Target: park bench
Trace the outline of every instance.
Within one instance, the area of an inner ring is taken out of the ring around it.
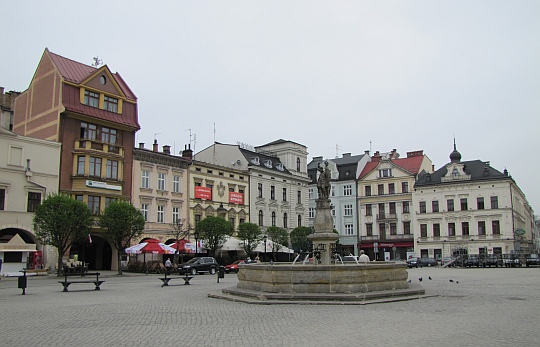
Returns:
[[[99,280],[99,277],[100,273],[98,272],[88,272],[83,274],[77,273],[64,273],[64,281],[59,281],[63,286],[64,287],[63,291],[68,293],[68,288],[71,284],[76,283],[93,283],[95,286],[95,290],[100,290],[100,285],[104,282],[103,280]],[[72,276],[77,276],[80,278],[84,278],[87,276],[96,276],[96,278],[94,279],[84,279],[68,280],[68,277],[74,277]]]
[[[168,271],[165,271],[165,277],[159,278],[163,283],[161,287],[166,286],[168,286],[169,281],[173,279],[183,279],[184,281],[184,285],[188,285],[190,284],[190,280],[194,277],[190,276],[188,276],[187,271],[184,276],[166,276],[168,275]]]

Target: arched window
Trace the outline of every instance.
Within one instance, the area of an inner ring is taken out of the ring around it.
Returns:
[[[259,210],[258,217],[258,222],[259,226],[263,226],[263,211],[261,210]]]
[[[297,171],[300,172],[300,162],[301,164],[300,158],[297,158]]]
[[[276,226],[276,213],[273,211],[271,215],[271,224],[272,226]]]
[[[296,226],[301,227],[302,225],[302,216],[300,213],[298,216],[298,225]]]
[[[283,216],[283,224],[284,228],[287,228],[288,224],[288,222],[287,213],[284,213]]]

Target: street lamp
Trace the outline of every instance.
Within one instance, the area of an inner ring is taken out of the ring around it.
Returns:
[[[197,256],[198,252],[198,242],[199,236],[200,236],[198,231],[196,231],[194,232],[194,236],[196,243],[196,249],[195,256]]]
[[[264,256],[264,260],[266,263],[266,258],[267,246],[266,248],[267,244],[267,238],[266,234],[263,238],[264,243],[265,247]]]

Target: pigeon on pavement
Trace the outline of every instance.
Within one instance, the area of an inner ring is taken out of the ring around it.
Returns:
[[[421,278],[420,276],[419,281],[422,282],[422,277]]]
[[[433,280],[432,279],[429,275],[428,278],[429,280]]]
[[[454,282],[451,278],[449,281],[450,282]]]

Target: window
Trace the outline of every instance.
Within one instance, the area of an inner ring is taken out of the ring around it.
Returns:
[[[258,215],[258,224],[259,226],[263,226],[263,211],[261,210],[259,210]]]
[[[276,215],[275,211],[272,211],[271,216],[271,224],[272,226],[276,226]]]
[[[141,206],[141,212],[143,216],[145,221],[148,221],[148,208],[149,208],[148,204],[144,203],[142,203]]]
[[[379,171],[379,177],[391,177],[392,175],[392,170],[390,169],[382,169],[380,170]]]
[[[389,192],[389,194],[395,194],[395,185],[394,183],[390,183],[388,186]]]
[[[179,193],[180,191],[180,176],[176,175],[174,175],[173,178],[173,192],[175,193]]]
[[[228,219],[230,220],[229,221],[233,227],[234,230],[235,223],[235,219],[236,218],[232,217]]]
[[[90,157],[89,166],[89,174],[90,176],[99,177],[101,176],[101,167],[102,159],[100,158],[94,157]]]
[[[287,188],[283,188],[282,193],[283,197],[283,201],[287,201]]]
[[[410,204],[409,201],[403,201],[402,204],[403,209],[403,213],[411,213],[409,212],[410,206],[409,208]]]
[[[467,222],[462,222],[462,235],[464,236],[468,236],[469,234],[469,223]]]
[[[411,234],[410,223],[411,222],[403,222],[403,232],[405,235],[409,235]]]
[[[331,204],[331,214],[334,218],[336,216],[335,207],[335,206]]]
[[[420,203],[419,201],[419,212],[422,213],[426,213],[426,203],[425,201],[421,201]]]
[[[283,216],[283,227],[286,228],[287,228],[288,224],[288,218],[287,213],[284,213]]]
[[[314,218],[315,216],[315,208],[311,207],[308,210],[308,218]]]
[[[106,169],[106,178],[111,179],[118,179],[118,161],[114,160],[107,160]]]
[[[448,236],[452,236],[451,237],[455,236],[455,223],[448,223]]]
[[[75,199],[80,202],[83,202],[83,195],[75,195]]]
[[[390,223],[390,235],[397,235],[397,228],[396,223]]]
[[[422,238],[426,238],[427,236],[427,224],[420,224],[420,233]]]
[[[345,235],[354,235],[354,231],[353,224],[345,224]]]
[[[179,207],[173,207],[172,210],[172,221],[175,225],[176,224],[179,222],[180,218],[180,211]]]
[[[440,237],[440,224],[436,223],[434,223],[433,226],[433,237]]]
[[[118,113],[118,99],[106,96],[104,98],[104,109],[110,112]]]
[[[158,205],[157,208],[157,222],[160,223],[164,223],[164,217],[165,206],[163,205]]]
[[[379,203],[378,206],[379,213],[379,217],[380,219],[384,219],[385,217],[385,204],[383,203]]]
[[[88,206],[92,213],[95,215],[99,214],[100,210],[100,197],[98,196],[90,196],[89,194],[88,199]]]
[[[110,144],[115,145],[117,141],[117,130],[103,127],[102,130],[102,142]]]
[[[394,214],[395,216],[396,212],[396,203],[394,202],[390,202],[389,205],[389,212],[390,214]]]
[[[432,201],[432,212],[439,212],[439,204],[437,200],[436,201]]]
[[[105,207],[106,209],[109,205],[111,203],[117,200],[117,198],[109,197],[105,197]]]
[[[308,190],[308,199],[313,199],[313,189],[311,188],[309,189]]]
[[[41,203],[41,193],[32,192],[28,192],[28,199],[27,212],[35,212],[37,208]]]
[[[258,197],[261,198],[263,197],[263,187],[262,183],[258,183]]]
[[[496,221],[492,221],[492,231],[493,235],[500,235],[500,225],[498,220],[494,220]]]
[[[371,186],[365,186],[365,196],[371,196]]]
[[[352,216],[352,205],[344,205],[344,216]]]
[[[300,172],[301,164],[300,158],[297,158],[297,171]]]
[[[157,189],[160,190],[165,190],[165,173],[158,173],[158,184]]]
[[[149,188],[149,171],[145,170],[142,170],[141,188]]]
[[[485,225],[485,221],[478,221],[478,235],[486,235]]]
[[[331,188],[330,196],[333,196],[331,197],[335,196],[335,186],[334,186],[329,187]]]
[[[301,204],[302,204],[301,192],[299,189],[297,192],[297,200],[298,202],[296,203]]]
[[[371,216],[372,214],[372,205],[370,204],[366,204],[366,216]]]
[[[97,129],[96,125],[84,123],[85,122],[81,123],[81,128],[80,137],[84,139],[96,140]]]
[[[275,186],[272,185],[271,187],[270,198],[271,200],[275,200]]]
[[[352,194],[352,186],[350,185],[346,185],[342,188],[344,188],[343,194],[345,195],[343,196],[351,196]]]
[[[378,195],[384,195],[384,186],[383,184],[379,184],[378,187]]]
[[[491,204],[491,209],[498,209],[498,197],[496,196],[492,196],[491,198],[490,196]]]
[[[85,90],[84,95],[84,104],[93,107],[98,108],[99,106],[99,94],[97,93],[91,92],[87,90]]]
[[[85,156],[78,156],[77,173],[77,175],[82,176],[84,176],[85,172]]]
[[[477,209],[479,210],[483,210],[484,208],[484,198],[482,197],[478,197],[477,200]]]
[[[447,210],[450,211],[454,211],[454,200],[452,199],[448,199],[447,202]]]
[[[402,193],[407,193],[409,192],[408,183],[409,182],[402,182]]]
[[[297,226],[300,227],[302,226],[302,215],[300,214],[298,214],[297,219]]]
[[[366,224],[366,232],[367,236],[373,236],[373,224],[369,223],[370,224]]]
[[[461,211],[465,211],[469,209],[468,208],[467,198],[461,198],[460,201]]]
[[[194,215],[195,219],[194,223],[195,221],[195,226],[201,221],[202,217],[201,215],[197,214]]]
[[[380,223],[379,226],[379,236],[381,239],[385,239],[386,238],[386,234],[385,229],[386,228],[385,223]]]
[[[4,210],[5,208],[5,194],[6,190],[4,189],[0,189],[0,210]]]

